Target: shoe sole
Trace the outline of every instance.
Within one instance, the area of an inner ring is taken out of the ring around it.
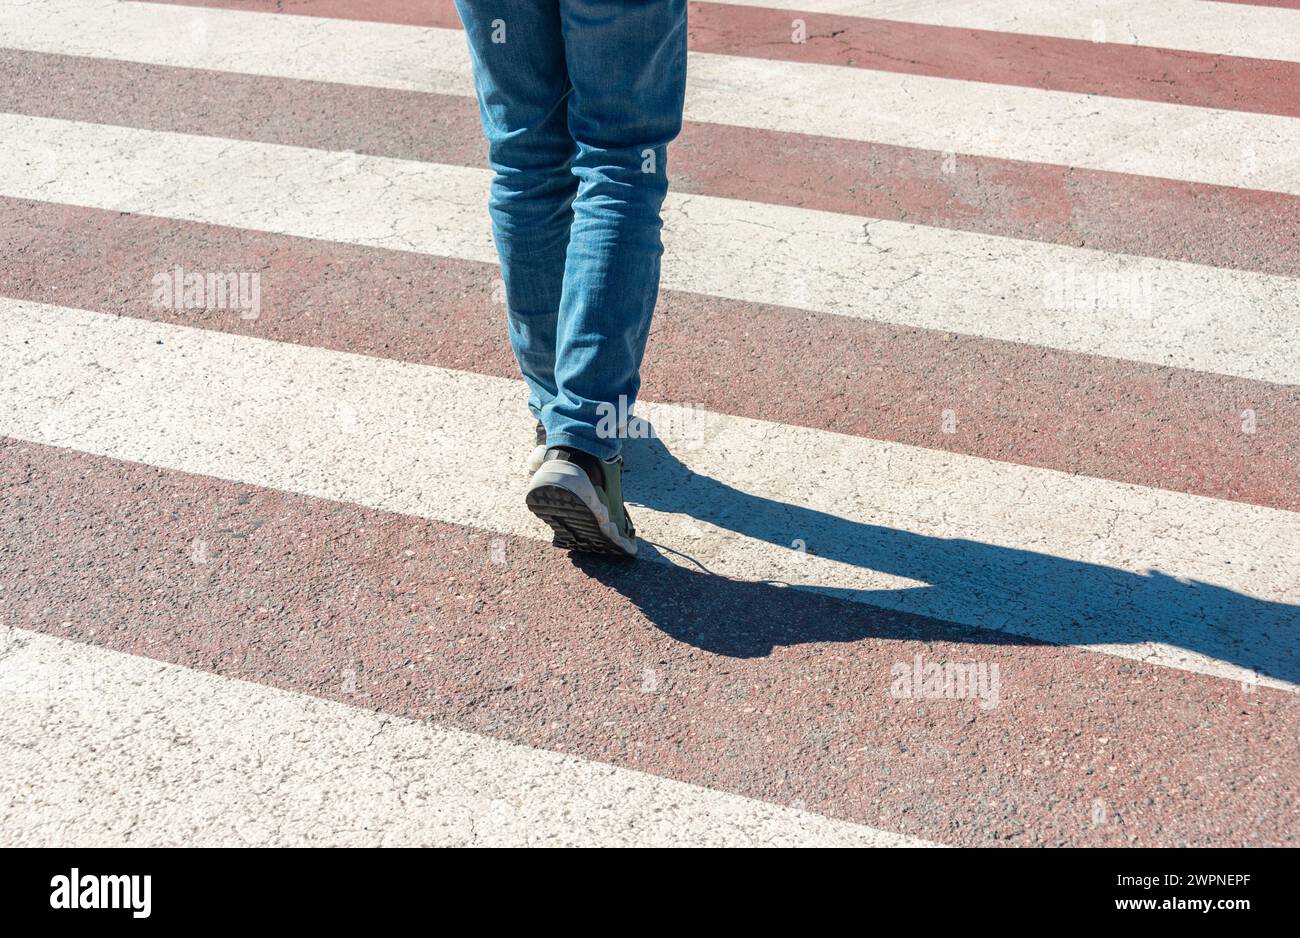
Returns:
[[[595,493],[595,488],[581,470],[567,463],[551,462],[539,469],[524,498],[530,511],[548,524],[554,533],[553,545],[561,549],[610,555],[628,559],[636,556],[637,544],[619,533]]]

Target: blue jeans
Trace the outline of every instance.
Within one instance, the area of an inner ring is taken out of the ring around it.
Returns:
[[[529,406],[546,427],[548,444],[575,447],[606,459],[618,454],[621,444],[618,419],[630,412],[640,386],[640,369],[658,290],[662,252],[660,209],[667,190],[666,146],[680,131],[686,73],[686,0],[455,0],[466,29],[492,178],[489,209],[505,287],[511,345],[530,391]]]

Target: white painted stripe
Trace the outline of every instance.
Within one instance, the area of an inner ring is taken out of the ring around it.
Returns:
[[[835,66],[718,55],[693,55],[688,116],[694,120],[820,135],[997,158],[1037,162],[1222,185],[1300,193],[1300,119]]]
[[[897,145],[1300,193],[1300,119],[822,65],[692,53],[686,111],[691,120],[882,142]],[[459,95],[472,94],[465,38],[460,31],[307,17],[97,0],[43,0],[39,16],[26,4],[0,6],[0,32],[5,46],[41,51]]]
[[[1300,280],[1105,252],[805,209],[700,196],[672,195],[667,204],[664,286],[677,289],[1277,382],[1300,383],[1300,343],[1294,342]],[[0,193],[13,197],[41,199],[496,263],[485,209],[487,170],[12,115],[0,115],[8,157],[0,166]],[[1100,303],[1086,294],[1100,284]],[[1063,299],[1068,284],[1075,299]]]
[[[218,676],[14,628],[0,626],[0,793],[6,805],[6,846],[433,846],[936,846],[926,841],[637,772]]]
[[[876,18],[940,26],[1146,46],[1235,56],[1300,61],[1300,11],[1195,0],[930,0],[722,0],[729,4]]]
[[[1236,679],[1254,679],[1242,666],[1261,670],[1264,682],[1293,689],[1300,674],[1300,590],[1294,567],[1300,552],[1300,514],[673,406],[643,407],[666,441],[629,441],[627,487],[647,552],[775,589],[771,582],[810,586],[856,601]],[[130,460],[522,536],[542,537],[550,532],[523,507],[520,467],[532,441],[522,382],[83,311],[3,299],[0,303],[0,434]]]

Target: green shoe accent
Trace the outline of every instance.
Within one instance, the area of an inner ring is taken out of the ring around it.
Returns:
[[[538,421],[535,426],[534,437],[534,446],[526,462],[527,471],[531,474],[536,472],[545,460],[546,450],[546,432],[542,423]]]
[[[601,465],[605,481],[604,490],[597,488],[597,494],[605,502],[612,524],[629,539],[634,539],[636,535],[634,526],[628,514],[623,500],[621,480],[623,462],[620,456],[611,461],[602,460]]]

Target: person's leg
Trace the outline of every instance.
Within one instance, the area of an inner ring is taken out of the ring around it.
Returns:
[[[568,129],[577,146],[571,167],[578,184],[564,274],[556,347],[556,395],[541,412],[549,445],[571,446],[604,459],[620,452],[620,418],[630,412],[640,386],[640,368],[658,292],[662,250],[660,209],[667,190],[666,147],[681,128],[686,69],[686,0],[639,0],[633,4],[608,0],[559,0],[568,75],[573,89],[568,102]]]
[[[530,509],[552,527],[557,547],[633,556],[637,553],[635,530],[622,502],[621,420],[629,414],[640,386],[639,371],[659,286],[661,206],[667,190],[666,146],[680,130],[686,71],[686,0],[641,0],[631,3],[608,0],[559,0],[568,72],[573,89],[568,104],[568,128],[577,146],[571,169],[578,182],[558,319],[555,374],[557,393],[542,411],[548,448],[525,496]]]
[[[489,146],[488,159],[493,172],[489,208],[504,283],[511,345],[530,391],[529,406],[538,416],[557,394],[555,374],[556,332],[577,182],[569,167],[576,148],[568,129],[568,101],[571,89],[566,66],[558,0],[456,0],[467,35],[484,132]]]

